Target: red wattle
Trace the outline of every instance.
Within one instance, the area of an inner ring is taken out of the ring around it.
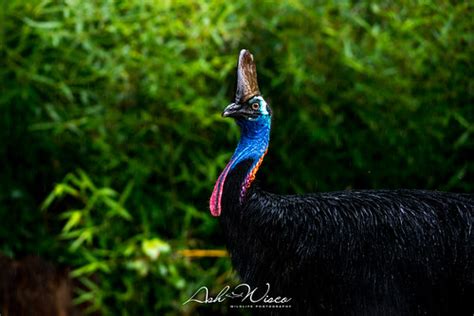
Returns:
[[[210,200],[210,210],[212,215],[218,217],[216,216],[220,216],[222,210],[221,203],[225,180],[228,173],[232,164],[232,159],[227,165],[219,177],[214,187]]]

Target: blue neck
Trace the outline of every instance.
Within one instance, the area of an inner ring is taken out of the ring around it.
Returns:
[[[220,175],[215,185],[210,201],[210,208],[212,215],[219,216],[222,209],[222,202],[224,187],[229,173],[243,161],[250,160],[251,164],[244,177],[242,183],[236,184],[240,187],[238,199],[241,203],[245,195],[255,177],[255,175],[262,161],[268,147],[269,141],[271,123],[271,119],[270,115],[262,115],[253,120],[243,119],[238,119],[237,122],[241,129],[241,137],[237,147],[230,161]]]
[[[268,147],[269,143],[271,124],[271,120],[270,116],[267,115],[258,117],[256,120],[236,120],[241,129],[241,137],[236,149],[231,159],[232,164],[230,168],[231,170],[242,161],[249,159],[253,160],[254,162],[250,170],[252,170],[265,153]]]

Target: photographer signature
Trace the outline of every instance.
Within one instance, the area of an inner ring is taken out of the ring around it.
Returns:
[[[266,292],[262,295],[256,294],[258,287],[252,289],[250,285],[243,283],[234,287],[232,291],[229,285],[225,286],[215,297],[209,296],[209,289],[205,286],[200,287],[190,298],[183,303],[183,305],[192,302],[203,304],[221,303],[228,299],[241,299],[240,302],[245,303],[245,302],[252,303],[281,304],[285,304],[291,301],[292,298],[282,297],[279,296],[273,297],[269,295],[270,289],[270,284],[266,282]],[[197,298],[202,292],[204,297],[200,298]]]

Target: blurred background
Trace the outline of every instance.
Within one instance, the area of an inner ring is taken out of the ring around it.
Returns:
[[[31,254],[69,268],[74,285],[73,301],[83,314],[112,315],[162,315],[221,314],[227,310],[225,304],[206,306],[182,303],[203,284],[213,293],[238,281],[226,255],[194,257],[189,250],[225,250],[225,246],[218,222],[208,211],[208,201],[215,181],[235,148],[240,133],[233,122],[220,117],[221,110],[233,99],[236,79],[235,70],[239,50],[247,47],[255,56],[261,90],[274,112],[271,146],[257,178],[263,187],[277,193],[297,193],[346,189],[419,188],[473,193],[474,152],[473,5],[467,1],[382,1],[375,5],[372,1],[281,1],[147,1],[14,0],[1,2],[0,16],[0,253],[15,260]]]

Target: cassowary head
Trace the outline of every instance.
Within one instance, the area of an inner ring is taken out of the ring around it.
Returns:
[[[230,117],[234,118],[241,129],[241,137],[236,149],[231,159],[217,180],[212,194],[210,200],[210,208],[212,215],[219,216],[222,210],[223,200],[229,201],[229,196],[224,196],[224,191],[226,180],[233,174],[232,172],[241,162],[249,162],[250,165],[244,179],[237,179],[238,183],[239,195],[240,202],[242,202],[246,193],[249,188],[262,161],[268,147],[271,124],[271,112],[270,108],[262,97],[259,90],[257,80],[256,67],[251,54],[246,50],[241,50],[239,57],[237,76],[237,86],[235,102],[227,106],[221,115],[224,117]]]
[[[259,90],[257,79],[256,67],[251,53],[243,48],[240,53],[237,72],[237,87],[236,91],[235,102],[226,107],[222,114],[223,117],[233,117],[241,127],[245,126],[250,127],[254,125],[256,127],[264,121],[269,121],[271,114],[271,109],[262,97]]]

